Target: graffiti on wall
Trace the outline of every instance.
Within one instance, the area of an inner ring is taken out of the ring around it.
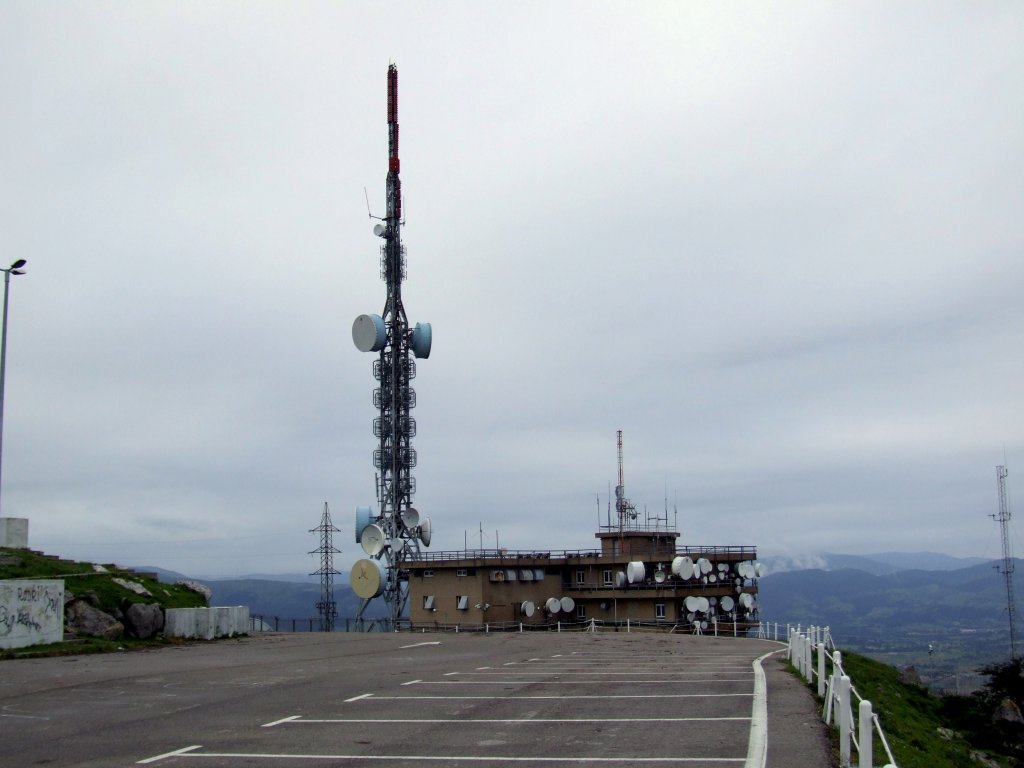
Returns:
[[[63,638],[63,618],[64,584],[63,580],[0,580],[0,648],[16,648],[45,643],[58,642]]]

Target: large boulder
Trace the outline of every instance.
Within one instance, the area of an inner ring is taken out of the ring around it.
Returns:
[[[212,595],[212,590],[207,586],[199,582],[188,580],[178,580],[176,584],[183,586],[187,589],[203,596],[208,606]]]
[[[65,606],[65,620],[67,629],[77,634],[85,634],[111,640],[120,639],[124,633],[124,625],[108,614],[94,607],[84,600],[76,599]]]
[[[164,626],[164,613],[158,603],[148,604],[136,603],[130,605],[124,612],[124,624],[129,635],[139,639],[149,639],[161,631]]]

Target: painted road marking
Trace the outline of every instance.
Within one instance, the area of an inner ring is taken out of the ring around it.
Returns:
[[[344,703],[349,703],[360,700],[372,697],[375,695],[372,693],[366,693],[361,695],[357,696],[344,700]]]
[[[755,693],[747,693],[661,694],[628,694],[618,695],[614,694],[598,695],[574,695],[573,700],[584,699],[671,699],[702,698],[753,697]],[[513,700],[530,700],[534,699],[547,700],[565,699],[563,695],[532,695],[530,696],[376,696],[375,699],[384,700]]]
[[[609,680],[552,680],[412,680],[401,685],[548,685],[607,685]],[[623,683],[632,684],[655,683],[659,685],[668,685],[672,684],[687,685],[694,683],[748,683],[752,681],[749,677],[739,678],[720,678],[709,680],[681,680],[677,678],[670,680],[615,680],[616,683]]]
[[[261,727],[266,728],[272,727],[284,723],[294,721],[300,718],[302,715],[293,715],[273,722],[262,725]]]
[[[766,765],[768,728],[766,680],[761,661],[787,649],[781,648],[775,651],[767,653],[754,660],[752,664],[755,673],[752,711],[749,742],[745,768],[762,768]]]
[[[626,723],[630,724],[645,723],[719,722],[751,721],[751,716],[738,716],[736,717],[667,717],[645,718],[509,718],[502,719],[440,718],[427,718],[407,719],[395,718],[371,719],[367,718],[337,719],[288,719],[282,722],[299,725],[308,724],[370,724],[393,723],[424,723],[439,724],[462,723],[501,724],[585,723]]]
[[[406,649],[419,647],[426,646],[438,646],[442,644],[441,641],[428,641],[409,645],[400,646],[399,649]]]
[[[168,757],[197,758],[289,760],[296,761],[326,760],[381,761],[395,762],[402,761],[536,763],[583,763],[622,764],[630,765],[652,763],[708,763],[739,764],[744,762],[742,758],[706,757],[606,757],[602,756],[584,757],[552,756],[525,757],[519,756],[464,756],[326,754],[320,755],[285,753],[280,754],[240,753],[197,753],[189,751],[199,747],[188,747],[181,750],[152,758],[140,762],[150,763]]]
[[[136,764],[146,764],[155,762],[166,758],[186,755],[194,750],[201,748],[201,745],[192,745],[184,748],[149,758],[138,761]]]

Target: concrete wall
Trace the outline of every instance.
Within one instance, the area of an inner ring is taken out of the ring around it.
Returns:
[[[0,648],[9,649],[49,643],[60,642],[63,638],[64,608],[64,580],[10,580],[0,580]]]
[[[0,547],[24,549],[28,549],[28,518],[22,518],[0,517]]]
[[[194,639],[212,639],[220,637],[228,637],[249,633],[249,606],[234,606],[230,607],[188,608],[167,609],[165,613],[164,636]]]

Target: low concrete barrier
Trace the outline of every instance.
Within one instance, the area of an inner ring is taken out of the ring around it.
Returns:
[[[165,613],[164,635],[168,637],[176,637],[192,639],[212,639],[220,637],[228,637],[247,633],[249,629],[249,606],[233,606],[231,607],[187,608],[167,609]]]
[[[16,580],[0,580],[0,648],[11,649],[62,641],[64,620],[64,581],[54,579]]]

